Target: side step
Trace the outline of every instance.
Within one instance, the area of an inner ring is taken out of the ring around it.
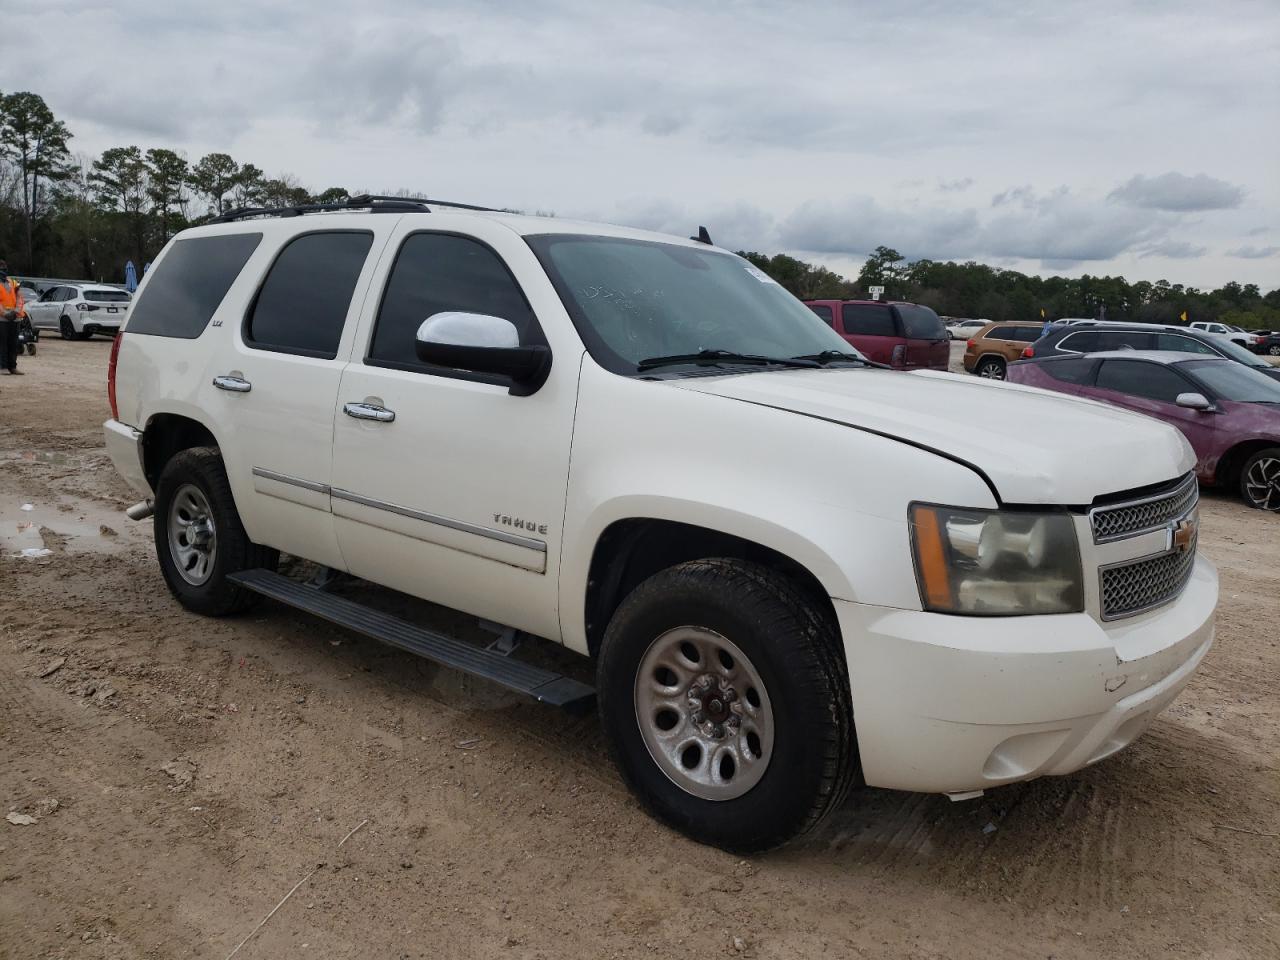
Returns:
[[[370,638],[421,656],[451,668],[484,678],[514,691],[531,696],[541,702],[563,707],[586,707],[595,697],[594,688],[573,679],[420,627],[353,601],[295,581],[266,569],[255,569],[229,575],[229,579],[244,588],[306,612]]]

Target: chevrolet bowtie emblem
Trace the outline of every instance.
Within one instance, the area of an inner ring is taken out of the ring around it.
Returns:
[[[1189,549],[1196,539],[1198,524],[1198,518],[1193,517],[1180,520],[1171,526],[1172,540],[1171,548],[1178,552],[1184,552]]]

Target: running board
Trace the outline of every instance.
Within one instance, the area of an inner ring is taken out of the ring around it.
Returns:
[[[576,680],[421,627],[353,601],[298,582],[266,569],[253,569],[229,575],[228,579],[241,587],[322,618],[327,621],[388,645],[416,654],[450,668],[484,678],[508,689],[534,697],[538,701],[561,707],[586,707],[595,697],[594,688]]]

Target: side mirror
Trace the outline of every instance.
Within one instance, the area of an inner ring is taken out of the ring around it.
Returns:
[[[512,382],[511,391],[513,395],[528,395],[536,392],[546,380],[551,364],[550,349],[541,345],[521,346],[515,325],[500,317],[474,313],[449,311],[434,314],[421,324],[416,335],[416,354],[421,362],[448,368],[509,378]]]
[[[1213,407],[1212,403],[1203,394],[1196,392],[1185,392],[1178,395],[1175,402],[1180,407],[1191,409],[1204,412],[1211,411]]]

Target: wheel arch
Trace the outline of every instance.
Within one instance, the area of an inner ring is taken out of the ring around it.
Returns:
[[[172,457],[183,450],[204,446],[221,447],[213,431],[199,420],[187,415],[168,412],[160,412],[149,416],[143,431],[143,465],[146,478],[152,489],[156,489],[161,472]]]
[[[587,653],[594,656],[614,611],[634,588],[653,574],[690,560],[717,558],[731,558],[751,561],[772,569],[788,579],[815,604],[815,608],[836,624],[835,611],[831,600],[832,588],[824,583],[807,564],[776,548],[722,529],[652,516],[636,516],[615,520],[602,530],[594,544],[587,573],[581,613]]]
[[[1239,442],[1222,454],[1216,467],[1214,480],[1216,485],[1229,490],[1239,485],[1242,468],[1249,458],[1254,454],[1262,450],[1280,446],[1280,438],[1256,438]]]

